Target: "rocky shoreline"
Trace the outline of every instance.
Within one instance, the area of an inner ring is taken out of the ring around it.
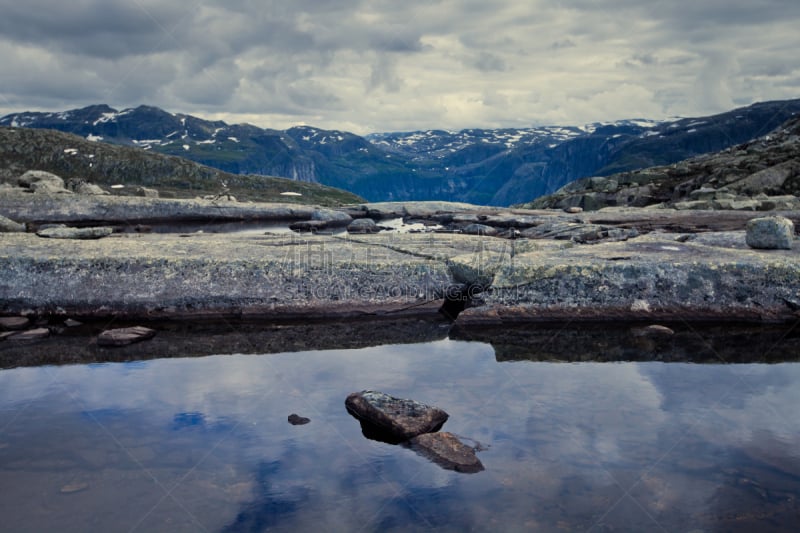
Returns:
[[[7,189],[0,192],[0,213],[12,221],[0,236],[0,315],[55,319],[95,319],[144,320],[213,318],[236,319],[299,320],[435,315],[438,310],[463,326],[558,321],[699,321],[787,322],[797,320],[800,307],[800,264],[792,226],[787,249],[758,249],[747,239],[747,222],[765,213],[619,208],[593,212],[491,208],[438,202],[365,204],[338,209],[231,202],[220,210],[210,201],[28,193]],[[309,232],[182,233],[104,232],[105,237],[86,240],[42,238],[41,225],[62,222],[79,227],[119,223],[122,219],[143,223],[168,218],[171,211],[180,220],[215,222],[219,216],[242,221],[320,222]],[[362,223],[349,234],[342,229],[354,220],[373,220],[379,229],[384,221],[401,218],[417,233],[364,232]],[[788,227],[800,220],[800,211],[777,212]],[[337,234],[321,230],[339,227]]]

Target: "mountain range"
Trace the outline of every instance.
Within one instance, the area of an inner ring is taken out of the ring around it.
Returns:
[[[800,111],[800,99],[759,103],[712,116],[657,122],[645,118],[579,126],[547,126],[513,129],[470,129],[455,131],[436,130],[371,134],[364,137],[347,132],[299,126],[284,130],[267,129],[245,124],[231,125],[147,106],[118,110],[102,104],[56,113],[28,112],[11,114],[0,118],[0,126],[59,130],[80,136],[89,141],[123,145],[184,158],[233,174],[276,176],[342,188],[371,201],[444,200],[507,206],[552,193],[571,181],[590,176],[602,176],[658,165],[668,165],[696,155],[725,149],[769,132]]]

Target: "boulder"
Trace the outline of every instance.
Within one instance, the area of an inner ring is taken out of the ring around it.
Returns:
[[[431,460],[445,469],[465,473],[475,473],[484,470],[482,463],[477,457],[473,448],[464,444],[453,434],[446,432],[427,433],[414,437],[410,442],[412,449]]]
[[[476,223],[474,224],[470,224],[462,229],[462,233],[470,235],[495,236],[498,234],[498,230],[494,227]]]
[[[746,242],[749,247],[757,249],[791,249],[794,238],[794,225],[792,221],[784,217],[778,216],[751,219],[747,222],[746,229]]]
[[[380,229],[373,219],[367,218],[360,218],[352,221],[347,227],[347,232],[357,234],[376,233],[380,231]]]
[[[45,194],[72,194],[72,191],[66,190],[64,180],[60,177],[54,174],[44,171],[32,170],[24,173],[18,180],[18,184],[29,189],[31,192]]]
[[[64,189],[65,183],[63,179],[55,174],[49,172],[38,170],[29,170],[19,177],[17,181],[18,185],[29,188],[36,183],[49,183],[54,187]]]
[[[152,329],[140,326],[123,328],[108,330],[103,332],[98,336],[97,343],[100,346],[112,346],[114,347],[123,346],[150,339],[155,336],[156,331]]]
[[[72,189],[75,193],[79,194],[88,195],[110,195],[109,191],[106,191],[99,186],[98,185],[82,181],[80,181],[73,186]]]
[[[388,442],[403,442],[422,434],[434,432],[441,428],[449,416],[444,410],[412,400],[397,398],[381,392],[366,390],[350,394],[346,399],[345,404],[348,412],[362,423],[362,430],[366,436]]]
[[[315,209],[311,216],[312,221],[322,221],[326,223],[330,226],[348,226],[352,221],[352,217],[346,213],[330,209]]]
[[[159,198],[159,191],[155,189],[144,187],[137,187],[134,192],[138,196],[148,198]]]
[[[38,237],[61,239],[74,239],[83,240],[98,239],[109,236],[113,233],[113,228],[104,226],[99,227],[81,228],[76,228],[63,226],[57,227],[50,227],[37,231]]]
[[[0,216],[0,233],[4,233],[25,232],[26,228],[24,224],[21,224],[14,221],[1,215]]]

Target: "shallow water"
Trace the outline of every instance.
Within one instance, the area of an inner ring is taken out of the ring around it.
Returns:
[[[719,365],[649,362],[600,363],[498,362],[490,344],[444,340],[430,343],[267,355],[233,355],[84,365],[35,367],[0,371],[0,529],[11,531],[392,531],[665,530],[788,531],[796,529],[800,505],[800,363]],[[489,446],[478,454],[486,470],[472,475],[445,470],[409,449],[368,440],[343,406],[347,393],[370,388],[440,406],[451,414],[443,429]],[[308,425],[293,426],[286,422],[292,412],[312,419]]]

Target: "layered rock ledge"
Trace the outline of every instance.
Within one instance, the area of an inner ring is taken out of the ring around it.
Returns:
[[[102,239],[85,241],[44,239],[30,232],[0,233],[0,315],[148,318],[221,317],[263,317],[275,319],[434,314],[447,300],[451,316],[463,324],[566,320],[712,320],[793,321],[800,306],[800,264],[796,241],[787,250],[755,250],[746,245],[745,226],[757,213],[629,209],[572,214],[556,211],[503,210],[441,203],[371,204],[335,211],[311,207],[247,205],[222,209],[231,217],[342,221],[369,216],[378,220],[397,216],[440,226],[439,232],[362,234],[222,233],[155,234],[117,233]],[[127,200],[110,197],[44,196],[33,200],[6,195],[2,214],[27,225],[71,217],[76,224],[104,223],[160,206],[161,211],[134,220],[168,216],[172,208],[155,199]],[[459,232],[475,222],[498,230],[498,236],[474,235]],[[180,203],[191,216],[217,207],[200,203]],[[798,211],[782,213],[797,223]]]

